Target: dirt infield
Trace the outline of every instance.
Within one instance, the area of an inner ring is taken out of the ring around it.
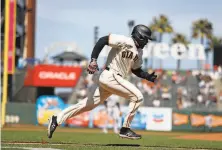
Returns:
[[[182,139],[195,140],[199,140],[214,141],[222,141],[222,133],[206,133],[208,134],[203,133],[201,134],[193,134],[183,135],[175,137],[177,139]]]
[[[194,140],[198,140],[215,141],[222,141],[222,133],[198,133],[180,132],[159,132],[141,131],[136,131],[140,134],[145,135],[164,135],[169,136],[174,139],[179,139]],[[23,125],[10,125],[3,127],[2,131],[3,130],[8,131],[45,131],[47,130],[45,126],[24,125]],[[62,128],[58,128],[57,132],[67,132],[86,133],[98,133],[102,131],[99,129],[81,128],[66,128],[60,127]],[[111,133],[112,133],[111,129],[110,132]]]

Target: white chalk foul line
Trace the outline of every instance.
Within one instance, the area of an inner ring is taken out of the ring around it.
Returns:
[[[40,148],[26,147],[3,147],[1,148],[8,149],[20,149],[33,150],[61,150],[61,149],[47,148]]]
[[[39,145],[42,143],[34,143],[28,142],[26,143],[2,143],[5,144],[18,145]],[[63,144],[56,143],[46,143],[46,145],[51,145],[55,146],[62,145],[73,145],[71,144],[66,143],[68,144],[65,143]]]

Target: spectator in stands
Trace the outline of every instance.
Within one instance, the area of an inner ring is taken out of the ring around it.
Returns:
[[[178,97],[177,100],[177,109],[183,109],[183,106],[182,97]]]
[[[203,103],[203,95],[199,92],[197,96],[197,102],[199,103]]]
[[[161,98],[155,97],[153,101],[153,107],[160,107],[161,102],[160,99]]]
[[[217,103],[217,99],[216,95],[212,94],[211,96],[211,93],[208,97],[208,99],[207,99],[205,104],[206,106],[207,107],[208,107],[212,104],[216,104]]]
[[[170,90],[170,87],[166,85],[163,85],[163,88],[162,86],[161,91],[162,95],[161,96],[163,100],[170,100],[171,98],[171,94],[169,90]]]

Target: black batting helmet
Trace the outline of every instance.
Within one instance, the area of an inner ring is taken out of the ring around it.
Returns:
[[[136,25],[133,29],[131,34],[132,38],[136,41],[138,49],[139,48],[143,48],[148,42],[148,40],[152,40],[151,36],[152,32],[151,31],[147,26],[143,25]]]

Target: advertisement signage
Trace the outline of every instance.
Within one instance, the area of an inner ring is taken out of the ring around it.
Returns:
[[[201,114],[197,114],[193,113],[190,115],[191,125],[192,126],[196,127],[203,126],[205,125],[205,116]]]
[[[37,99],[36,106],[37,124],[42,125],[48,125],[48,120],[52,115],[56,115],[64,109],[72,105],[65,104],[61,98],[57,96],[51,96],[43,95],[45,96],[41,96]],[[70,127],[88,127],[89,125],[89,113],[91,112],[86,112],[71,118],[62,124],[62,126],[67,125]]]
[[[114,122],[113,118],[108,116],[106,109],[104,106],[98,106],[98,107],[91,111],[91,126],[89,127],[102,128],[103,128],[105,124],[106,122],[108,127],[109,128],[113,128]]]
[[[89,117],[90,112],[85,112],[83,113],[78,115],[67,120],[66,123],[69,127],[88,127],[89,125],[90,118]]]
[[[168,108],[155,108],[141,107],[136,113],[131,123],[131,128],[134,129],[144,130],[167,131],[171,131],[172,127],[172,109]],[[71,118],[66,121],[63,125],[65,125],[65,124],[70,127],[82,127],[99,128],[103,128],[106,123],[108,128],[113,128],[114,124],[114,120],[115,121],[113,117],[108,115],[106,108],[102,105],[100,105],[91,111],[85,112],[81,114]],[[63,103],[63,102],[60,97],[54,96],[43,96],[39,97],[36,104],[37,112],[37,120],[38,124],[43,125],[47,125],[48,123],[48,118],[54,114],[57,114],[62,110],[70,106]],[[120,114],[122,114],[119,118],[119,122],[118,126],[120,129],[124,121],[125,117],[128,113],[128,106],[124,106],[120,108],[122,113]]]
[[[173,122],[172,124],[173,130],[179,130],[198,131],[203,131],[207,132],[212,131],[221,131],[222,129],[222,113],[220,112],[206,112],[196,111],[178,110],[174,110],[173,115]]]
[[[82,70],[81,67],[60,66],[54,65],[46,65],[40,64],[42,65],[37,65],[32,68],[29,68],[26,75],[24,84],[27,86],[32,86],[51,87],[74,87],[77,83],[81,75]]]
[[[189,115],[186,114],[176,113],[174,111],[173,116],[173,125],[176,126],[185,125],[189,123]]]
[[[52,115],[57,114],[66,107],[63,106],[65,106],[64,103],[60,97],[56,96],[50,96],[44,95],[46,96],[41,96],[37,99],[36,106],[37,123],[40,125],[46,125],[48,124],[48,120]]]
[[[220,116],[214,115],[210,115],[208,116],[211,120],[211,127],[222,127],[222,115]]]
[[[113,118],[108,116],[107,112],[104,106],[98,106],[98,107],[91,111],[90,113],[91,122],[92,122],[90,127],[101,128],[103,128],[106,122],[108,123],[108,128],[113,128],[114,122]],[[145,130],[146,128],[147,116],[146,107],[141,107],[136,113],[131,123],[131,127],[132,129],[136,129]],[[124,121],[125,117],[128,113],[128,108],[127,106],[123,106],[120,108],[123,115],[119,117],[119,128],[121,127]]]
[[[188,44],[186,47],[184,44],[180,43],[171,44],[163,43],[149,42],[144,48],[143,50],[144,52],[143,58],[158,57],[156,58],[164,59],[168,58],[181,59],[200,60],[204,60],[206,59],[206,55],[204,50],[204,46],[201,44]]]
[[[191,113],[190,118],[191,122],[191,126],[195,127],[204,126],[211,127],[209,128],[216,127],[222,127],[222,116],[219,116],[211,114],[206,115],[200,114]]]
[[[171,131],[172,127],[172,109],[170,108],[147,108],[147,123],[146,128],[147,130],[162,131]]]

